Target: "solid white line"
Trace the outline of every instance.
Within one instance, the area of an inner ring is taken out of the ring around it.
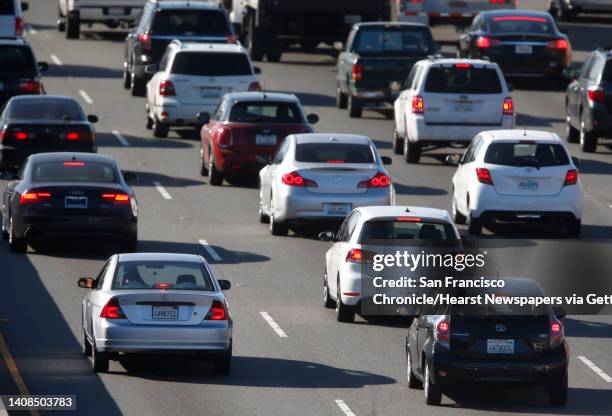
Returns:
[[[36,35],[37,34],[37,30],[32,27],[32,26],[28,24],[27,27],[28,32],[33,35]]]
[[[288,336],[284,331],[272,317],[266,312],[260,312],[261,315],[264,319],[269,325],[277,334],[279,337],[284,338],[288,337]]]
[[[50,58],[53,62],[55,65],[59,66],[63,65],[62,61],[55,55],[54,54],[50,54]]]
[[[120,133],[117,131],[113,131],[112,133],[115,137],[121,144],[122,145],[128,147],[126,146],[130,146],[130,144],[128,140]]]
[[[583,356],[576,357],[580,360],[604,380],[608,383],[612,383],[612,377],[611,377],[602,370],[591,361],[585,357]]]
[[[342,411],[346,416],[356,416],[355,414],[346,403],[342,400],[337,399],[339,400],[335,400],[335,402],[337,405]]]
[[[79,93],[83,99],[87,104],[93,104],[93,101],[89,95],[83,90],[79,90]]]
[[[199,242],[204,248],[212,258],[213,260],[218,261],[222,261],[223,259],[222,258],[206,240],[200,238]]]
[[[153,182],[154,185],[158,191],[163,197],[163,198],[167,200],[171,200],[172,198],[171,196],[161,184],[160,182],[154,181]]]

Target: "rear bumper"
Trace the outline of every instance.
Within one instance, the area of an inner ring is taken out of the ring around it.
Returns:
[[[511,56],[503,54],[494,54],[489,52],[480,54],[480,57],[488,56],[490,60],[497,63],[505,75],[509,77],[560,77],[562,72],[566,68],[565,60],[565,56],[554,56],[542,57],[526,55],[524,56]]]
[[[215,158],[215,163],[217,168],[226,176],[249,176],[258,177],[258,172],[266,165],[256,162],[256,156],[269,157],[274,153],[273,151],[263,150],[261,152],[253,153],[246,153],[224,150],[216,151]]]
[[[34,217],[26,217],[21,221],[15,223],[16,233],[28,239],[68,237],[94,237],[114,239],[132,239],[137,238],[137,220],[118,217],[89,217],[85,218],[65,217],[38,216]]]
[[[74,11],[78,11],[80,22],[95,22],[118,21],[135,21],[138,15],[143,8],[144,2],[140,1],[127,1],[120,4],[109,6],[106,4],[101,4],[98,2],[80,2]]]
[[[400,91],[393,92],[388,86],[361,86],[357,87],[352,84],[349,88],[349,94],[358,99],[365,107],[367,104],[386,103],[393,104],[399,95]],[[400,84],[398,82],[398,89]]]
[[[411,142],[452,142],[469,143],[480,132],[489,130],[506,129],[510,129],[514,128],[515,120],[514,116],[502,116],[501,124],[487,125],[454,125],[430,124],[426,123],[423,116],[418,116],[411,122],[409,121],[407,126],[408,130],[408,137]]]
[[[172,125],[201,125],[197,118],[197,112],[207,112],[212,115],[216,108],[216,104],[209,103],[195,104],[185,104],[175,100],[164,99],[161,105],[154,107],[154,112],[157,117],[165,123]],[[161,113],[167,113],[167,116],[163,117]]]
[[[612,107],[608,108],[603,104],[599,104],[591,106],[585,106],[583,110],[583,119],[587,130],[596,132],[599,135],[606,137],[612,137]]]
[[[92,144],[82,145],[71,143],[71,146],[58,146],[51,148],[25,149],[7,145],[0,144],[0,164],[5,166],[9,165],[18,166],[22,164],[28,156],[38,153],[51,152],[60,152],[64,151],[71,152],[97,153],[97,146]]]

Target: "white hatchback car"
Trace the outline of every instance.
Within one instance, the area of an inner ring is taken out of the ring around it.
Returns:
[[[154,75],[147,85],[147,100],[146,109],[147,119],[146,128],[152,128],[155,137],[167,137],[170,126],[194,126],[199,130],[202,124],[208,121],[198,118],[199,113],[213,114],[224,94],[234,92],[261,91],[261,86],[257,78],[260,68],[253,67],[246,50],[239,44],[184,43],[175,40],[167,48],[158,66],[153,64],[146,67],[145,72]]]
[[[274,157],[259,173],[260,183],[260,222],[269,222],[272,235],[287,235],[289,225],[299,224],[308,221],[342,221],[354,207],[394,204],[395,193],[389,174],[383,165],[392,163],[390,157],[380,157],[372,140],[366,136],[347,134],[321,133],[287,135]]]
[[[335,308],[337,321],[352,322],[362,300],[362,262],[366,256],[364,252],[364,246],[374,240],[384,241],[385,244],[398,239],[398,245],[402,245],[401,240],[445,240],[451,242],[459,242],[461,237],[448,212],[440,209],[406,206],[371,206],[354,209],[346,218],[337,234],[327,232],[319,234],[320,240],[333,242],[332,247],[325,253],[325,272],[323,280],[323,303],[326,308]]]
[[[480,234],[483,226],[493,222],[538,222],[547,221],[567,225],[568,234],[575,237],[579,235],[581,227],[583,194],[577,166],[578,160],[571,157],[564,143],[557,134],[551,132],[522,130],[500,130],[496,131],[484,131],[476,136],[459,161],[457,170],[452,180],[453,185],[452,208],[455,223],[469,222],[469,232],[476,235]]]
[[[483,60],[459,59],[438,59],[434,58],[417,61],[404,83],[404,89],[394,103],[394,112],[395,126],[393,144],[395,154],[403,153],[408,163],[418,163],[422,152],[427,149],[444,147],[450,145],[468,145],[474,136],[484,130],[513,128],[515,121],[513,99],[503,74],[496,63]]]

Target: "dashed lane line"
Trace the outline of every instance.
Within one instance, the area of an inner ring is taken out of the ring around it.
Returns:
[[[171,196],[159,181],[153,181],[153,184],[157,190],[162,196],[163,198],[167,200],[171,200],[172,198]]]
[[[82,90],[79,90],[79,93],[83,99],[86,103],[91,105],[94,102],[92,98],[88,95],[86,91]]]
[[[62,61],[54,54],[50,54],[50,58],[55,65],[59,66],[63,65]]]
[[[220,261],[224,260],[222,258],[216,251],[206,240],[200,238],[199,242],[214,261]]]
[[[112,133],[117,140],[119,141],[122,146],[126,147],[130,146],[130,144],[128,140],[119,132],[115,130]]]
[[[336,405],[341,409],[345,416],[356,416],[354,412],[351,409],[343,400],[338,399],[336,400],[335,401]]]
[[[591,361],[587,358],[583,356],[578,356],[577,358],[582,361],[585,365],[595,372],[598,375],[605,381],[608,383],[612,383],[612,378]]]
[[[287,338],[288,336],[285,332],[278,324],[267,312],[264,311],[260,312],[260,313],[263,318],[268,324],[276,333],[279,337],[283,338]]]

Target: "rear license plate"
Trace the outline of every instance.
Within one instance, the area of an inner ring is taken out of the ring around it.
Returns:
[[[156,320],[178,320],[178,307],[174,306],[152,306],[152,318]]]
[[[362,21],[362,19],[360,15],[345,15],[344,18],[344,22],[347,24],[352,24],[357,23]]]
[[[75,197],[77,196],[66,196],[65,199],[65,208],[70,209],[86,209],[88,206],[88,198],[83,196]]]
[[[532,54],[533,52],[533,47],[530,45],[516,45],[515,48],[515,53],[518,54]]]
[[[202,87],[201,90],[201,95],[203,98],[214,97],[220,97],[221,95],[221,88],[217,87]]]
[[[456,103],[454,107],[455,112],[472,112],[472,103],[470,102],[458,102],[460,103]]]
[[[122,8],[109,8],[108,10],[108,14],[111,15],[123,15],[125,14],[125,10]]]
[[[327,215],[342,216],[347,216],[350,211],[353,205],[349,203],[324,203],[324,210]]]
[[[535,180],[529,179],[523,179],[525,180],[520,180],[518,185],[521,191],[534,191],[538,189],[539,187],[539,182]]]
[[[487,353],[492,354],[514,354],[514,340],[512,339],[509,340],[505,339],[487,339]]]
[[[271,135],[257,134],[255,138],[256,140],[256,145],[261,145],[276,146],[277,142],[277,136],[275,135]]]

